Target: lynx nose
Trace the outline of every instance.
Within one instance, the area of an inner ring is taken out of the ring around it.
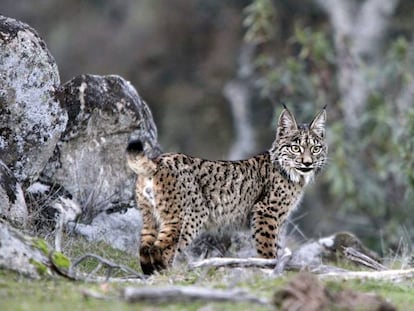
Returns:
[[[310,155],[306,152],[305,153],[303,156],[302,160],[302,164],[307,167],[311,166],[313,163],[313,161]]]
[[[311,161],[307,161],[305,160],[302,162],[304,166],[309,167],[314,163]]]

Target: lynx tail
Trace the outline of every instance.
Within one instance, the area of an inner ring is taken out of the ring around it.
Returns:
[[[134,140],[129,142],[126,150],[128,167],[138,175],[147,176],[151,176],[155,173],[156,169],[156,165],[153,160],[152,160],[145,155],[143,143],[139,140]]]

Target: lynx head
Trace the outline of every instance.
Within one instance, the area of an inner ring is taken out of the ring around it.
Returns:
[[[285,107],[280,116],[278,121],[276,138],[270,151],[271,158],[272,162],[280,168],[283,173],[287,175],[290,180],[294,182],[300,182],[302,177],[306,185],[321,169],[326,161],[328,148],[325,139],[325,132],[326,112],[325,108],[317,114],[313,121],[308,124],[297,124],[296,120],[289,110]]]

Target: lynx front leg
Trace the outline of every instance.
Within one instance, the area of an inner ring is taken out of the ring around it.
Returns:
[[[255,243],[258,256],[270,259],[278,258],[280,247],[279,243],[281,227],[285,219],[285,213],[273,206],[269,206],[260,202],[254,206],[253,211],[252,225],[253,237]]]
[[[204,226],[208,218],[208,214],[200,203],[196,204],[196,208],[193,206],[189,206],[185,217],[183,222],[177,247],[169,256],[169,260],[172,262],[179,254],[183,252],[199,233]],[[193,199],[196,195],[194,193]],[[197,202],[196,200],[193,202]]]

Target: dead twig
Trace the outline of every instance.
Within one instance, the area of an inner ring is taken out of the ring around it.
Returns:
[[[343,253],[346,258],[351,261],[357,264],[370,268],[374,270],[381,271],[387,270],[387,267],[386,267],[370,257],[362,253],[351,247],[344,247]]]
[[[106,267],[107,271],[106,272],[106,281],[110,278],[113,271],[117,269],[122,271],[133,276],[134,278],[145,279],[143,275],[132,269],[127,266],[118,264],[113,262],[98,255],[87,253],[76,259],[73,262],[69,269],[69,275],[77,279],[80,279],[77,277],[75,277],[76,274],[74,269],[80,264],[87,259],[94,259],[98,261],[97,267],[90,273],[89,273],[87,277],[98,272],[102,267]]]
[[[222,258],[214,257],[191,263],[188,265],[191,269],[203,267],[251,267],[264,268],[271,269],[275,267],[278,261],[275,259],[251,258]]]
[[[414,277],[414,269],[407,269],[405,270],[396,270],[374,271],[357,271],[335,272],[331,272],[323,274],[318,277],[323,278],[338,278],[346,280],[351,279],[372,279],[377,280],[399,282],[404,280],[413,279]]]
[[[254,267],[264,269],[273,269],[277,268],[278,260],[274,259],[252,258],[210,258],[195,262],[189,264],[190,269],[205,267],[211,267],[215,268],[224,267],[228,267],[232,268],[239,267]],[[333,266],[319,264],[317,265],[303,265],[291,262],[285,262],[283,268],[283,269],[292,271],[296,271],[307,270],[317,274],[320,274],[334,272],[345,272],[349,270],[347,270]],[[275,271],[271,271],[273,276],[277,276],[281,274],[280,270]]]
[[[246,302],[265,305],[269,303],[266,299],[251,295],[241,290],[225,290],[213,289],[190,286],[172,286],[168,287],[144,287],[140,288],[132,287],[125,287],[120,295],[127,301],[132,303],[137,302],[166,303],[164,302],[190,302],[194,301],[217,302]]]

